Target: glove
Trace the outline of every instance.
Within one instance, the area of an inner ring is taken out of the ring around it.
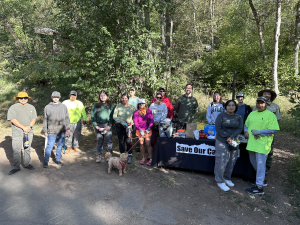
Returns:
[[[256,139],[258,139],[262,136],[258,135],[254,135],[255,140]]]
[[[253,133],[251,134],[256,135],[260,135],[260,131],[255,129],[254,129],[250,131]]]
[[[85,121],[83,121],[83,125],[86,125],[88,123]]]
[[[145,132],[148,134],[150,132],[150,128],[148,128],[148,130],[147,128]]]
[[[127,127],[128,126],[127,123],[124,123],[124,126]]]
[[[144,134],[143,130],[139,129],[141,130],[139,130],[142,137],[146,136],[145,135],[145,132]]]

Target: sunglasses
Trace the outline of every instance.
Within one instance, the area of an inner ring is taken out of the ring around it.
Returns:
[[[162,97],[156,97],[156,99],[160,99],[161,101]]]
[[[23,100],[23,99],[27,100],[29,98],[27,97],[21,97],[17,99]]]

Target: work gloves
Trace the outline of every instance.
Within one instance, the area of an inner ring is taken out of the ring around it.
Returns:
[[[150,128],[146,129],[145,133],[146,131],[147,135],[149,133],[151,129]]]
[[[255,138],[255,139],[259,139],[261,136],[260,135],[260,131],[255,129],[252,129],[251,131]]]
[[[144,131],[140,129],[141,130],[139,130],[142,137],[146,136],[145,135]]]

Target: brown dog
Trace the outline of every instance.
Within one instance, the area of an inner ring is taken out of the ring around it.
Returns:
[[[113,168],[115,168],[119,170],[119,176],[122,176],[122,171],[125,175],[126,171],[126,166],[128,158],[128,153],[122,153],[120,156],[120,158],[116,157],[112,157],[111,153],[107,152],[105,155],[105,158],[108,159],[108,172],[110,175],[112,167]]]

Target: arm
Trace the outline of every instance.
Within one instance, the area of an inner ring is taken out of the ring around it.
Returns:
[[[211,117],[211,103],[209,103],[209,105],[207,109],[206,118],[208,122],[208,124],[212,124]]]
[[[217,117],[215,123],[215,128],[219,136],[220,135],[221,137],[228,138],[229,136],[229,134],[223,129],[222,124],[223,113],[220,113]]]
[[[114,119],[116,123],[119,123],[123,125],[126,121],[125,121],[120,117],[118,117],[119,111],[119,107],[117,106],[114,111],[113,115],[113,119]]]
[[[179,112],[180,103],[179,98],[177,100],[174,108],[177,113]]]
[[[231,135],[230,136],[231,139],[234,139],[242,132],[243,128],[243,118],[239,115],[238,119],[239,123],[239,128]]]
[[[148,110],[149,116],[148,114],[150,121],[148,128],[150,129],[153,125],[154,120],[153,119],[153,115],[151,110],[149,108]]]
[[[111,103],[111,110],[110,117],[108,125],[110,127],[112,127],[113,121],[114,107],[113,103],[112,105]]]
[[[281,120],[282,118],[281,119],[280,109],[278,105],[277,104],[275,115],[276,113],[277,120]]]
[[[171,100],[169,100],[168,103],[169,107],[168,108],[169,119],[170,117],[172,119],[174,114],[173,110],[173,106]]]
[[[263,136],[269,136],[278,132],[277,130],[273,130],[268,129],[264,130],[260,130],[260,135]]]
[[[139,114],[137,109],[134,113],[134,114],[133,118],[134,122],[135,125],[137,130],[140,130],[141,129],[138,122],[138,119],[140,115]]]
[[[44,110],[44,114],[43,125],[43,133],[46,134],[47,132],[47,122],[48,118],[47,113],[47,105]]]
[[[26,130],[27,132],[28,128],[29,128],[29,132],[30,130],[31,129],[28,127],[23,126],[17,119],[12,119],[10,120],[11,122],[12,123],[16,126],[20,128],[24,131]]]
[[[165,106],[163,110],[163,114],[159,122],[163,122],[166,118],[168,111],[166,105]]]
[[[194,106],[195,106],[194,110],[194,114],[197,114],[195,113],[199,112],[199,106],[197,101],[195,98],[195,102]]]
[[[70,120],[68,110],[66,106],[65,107],[65,126],[66,130],[70,130]]]
[[[83,105],[82,104],[82,109],[81,113],[83,118],[83,121],[86,121],[87,119],[87,117],[85,109]]]
[[[94,127],[98,126],[97,125],[97,119],[96,118],[97,114],[96,116],[97,107],[97,103],[95,103],[92,108],[91,113],[91,120]]]

